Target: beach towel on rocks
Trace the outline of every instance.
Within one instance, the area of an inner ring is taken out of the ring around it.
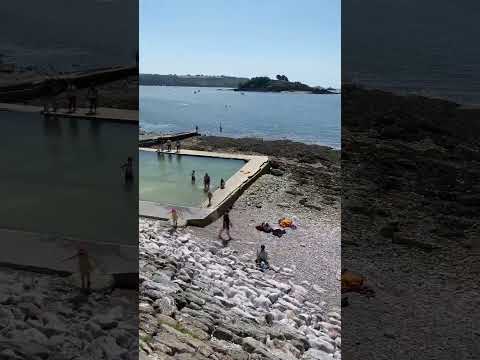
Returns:
[[[365,277],[347,270],[343,270],[341,276],[341,292],[343,293],[352,292],[356,292],[365,295],[370,296],[374,296],[374,292],[372,288],[365,284],[366,280]]]
[[[296,229],[296,226],[291,219],[287,218],[281,218],[278,222],[281,228],[287,228]]]

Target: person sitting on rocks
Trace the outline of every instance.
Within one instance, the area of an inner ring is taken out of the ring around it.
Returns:
[[[257,252],[257,256],[256,261],[257,266],[263,271],[267,270],[269,268],[268,255],[265,249],[265,245],[261,245],[261,248],[259,252]]]

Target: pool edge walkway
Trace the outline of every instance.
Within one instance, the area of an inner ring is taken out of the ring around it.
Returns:
[[[85,108],[77,108],[77,112],[73,113],[68,112],[68,109],[60,108],[55,112],[51,112],[43,113],[43,107],[31,105],[27,105],[12,103],[0,103],[0,112],[18,112],[37,113],[47,117],[69,118],[97,120],[114,121],[134,123],[139,123],[139,110],[134,110],[102,107],[98,107],[96,114],[89,114],[89,109]]]
[[[163,220],[169,220],[170,216],[169,212],[174,208],[179,210],[179,225],[190,225],[203,227],[208,225],[218,219],[255,180],[269,170],[269,160],[268,156],[213,152],[190,150],[180,150],[179,152],[173,151],[164,153],[195,156],[213,157],[218,158],[243,160],[247,162],[231,177],[225,183],[225,189],[216,189],[213,194],[211,207],[207,207],[208,201],[204,202],[201,207],[186,207],[171,205],[167,205],[143,200],[139,201],[139,216]],[[140,148],[139,150],[155,152],[157,149],[145,148]]]

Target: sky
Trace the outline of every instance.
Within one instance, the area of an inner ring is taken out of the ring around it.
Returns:
[[[341,71],[341,13],[340,0],[245,0],[241,1],[219,0],[200,1],[196,0],[140,0],[139,42],[140,46],[140,73],[227,75],[244,77],[267,76],[274,78],[276,74],[284,74],[292,81],[299,81],[313,86],[340,87]]]

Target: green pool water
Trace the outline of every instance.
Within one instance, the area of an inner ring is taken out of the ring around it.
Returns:
[[[211,179],[211,187],[212,191],[219,187],[221,177],[225,181],[238,171],[246,162],[242,160],[215,158],[200,156],[179,155],[153,152],[149,151],[139,151],[139,196],[140,200],[156,202],[167,205],[188,206],[195,207],[200,206],[202,202],[206,200],[206,195],[203,189],[203,177],[207,171]],[[193,169],[196,173],[196,183],[192,185],[191,178],[191,173]]]

